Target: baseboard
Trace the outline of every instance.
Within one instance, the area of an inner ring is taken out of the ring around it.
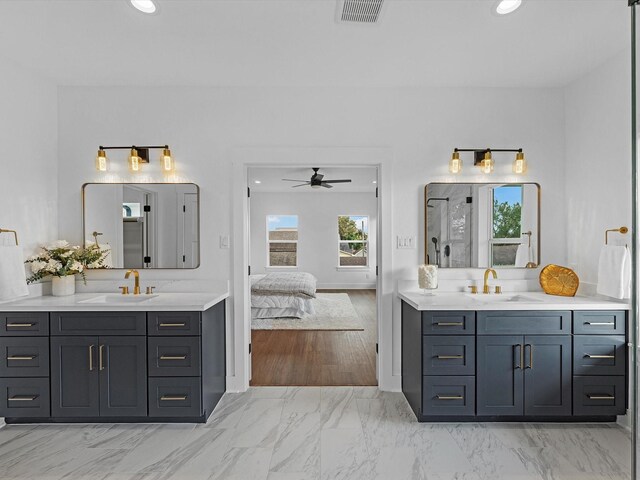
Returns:
[[[336,290],[336,289],[345,290],[376,289],[376,285],[375,281],[370,283],[317,283],[317,290],[329,289]]]
[[[630,431],[632,430],[632,411],[629,409],[626,410],[626,415],[622,416],[618,416],[617,419],[616,423],[622,427]]]

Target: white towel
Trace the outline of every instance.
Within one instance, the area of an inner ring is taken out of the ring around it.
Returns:
[[[516,252],[515,263],[515,267],[526,267],[528,263],[532,261],[531,258],[529,245],[523,243],[519,244]]]
[[[19,297],[28,295],[28,290],[26,280],[23,251],[21,246],[0,246],[0,301],[12,300]]]
[[[597,293],[608,296],[620,299],[629,298],[631,291],[631,256],[627,247],[614,245],[604,245],[599,256]]]

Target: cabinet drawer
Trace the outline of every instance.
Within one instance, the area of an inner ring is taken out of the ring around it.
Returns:
[[[574,375],[624,375],[626,370],[626,342],[624,336],[599,335],[575,335],[573,342],[574,342],[573,349],[574,354],[573,365],[573,371]]]
[[[478,335],[524,334],[548,334],[571,333],[571,311],[479,311],[477,315],[478,329]]]
[[[49,377],[49,338],[45,337],[36,337],[8,338],[0,338],[0,377]]]
[[[161,336],[165,335],[169,336],[186,335],[200,335],[200,312],[148,312],[148,334],[151,336]]]
[[[574,314],[573,328],[574,334],[607,334],[624,335],[626,331],[626,311],[576,311]]]
[[[574,415],[625,415],[626,406],[625,378],[621,376],[606,377],[598,376],[575,376],[573,383],[573,411]]]
[[[475,334],[475,311],[444,311],[440,312],[422,312],[422,333],[426,335],[448,335],[452,334],[465,335],[471,335]]]
[[[475,375],[475,336],[449,336],[439,335],[437,336],[423,336],[423,375]]]
[[[471,376],[446,377],[432,376],[424,376],[423,381],[422,410],[423,415],[443,416],[448,415],[471,416],[475,415],[475,377]]]
[[[201,371],[200,368],[200,337],[150,337],[148,340],[148,354],[149,376],[199,376]]]
[[[13,313],[3,313],[0,313],[1,324],[0,329],[0,336],[47,336],[49,333],[49,313],[44,312],[36,313],[19,312]]]
[[[0,416],[5,417],[50,417],[50,405],[49,382],[49,378],[0,378]]]
[[[51,335],[113,335],[146,335],[146,312],[60,312],[51,314]]]
[[[201,392],[200,378],[186,377],[165,377],[161,378],[149,378],[149,400],[148,409],[150,417],[196,417],[202,415]]]

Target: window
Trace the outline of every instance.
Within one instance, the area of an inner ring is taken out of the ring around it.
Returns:
[[[369,220],[368,216],[338,216],[339,250],[339,267],[363,267],[368,266],[369,244]]]
[[[267,267],[297,267],[298,222],[298,215],[267,215]]]
[[[490,256],[492,266],[515,266],[516,253],[521,241],[522,211],[523,199],[523,185],[509,185],[493,188],[492,202]]]

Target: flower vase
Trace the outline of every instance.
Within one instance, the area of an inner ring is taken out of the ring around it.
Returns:
[[[52,278],[52,296],[67,296],[75,294],[75,275],[68,275],[66,276],[60,276],[62,277],[54,276]]]

